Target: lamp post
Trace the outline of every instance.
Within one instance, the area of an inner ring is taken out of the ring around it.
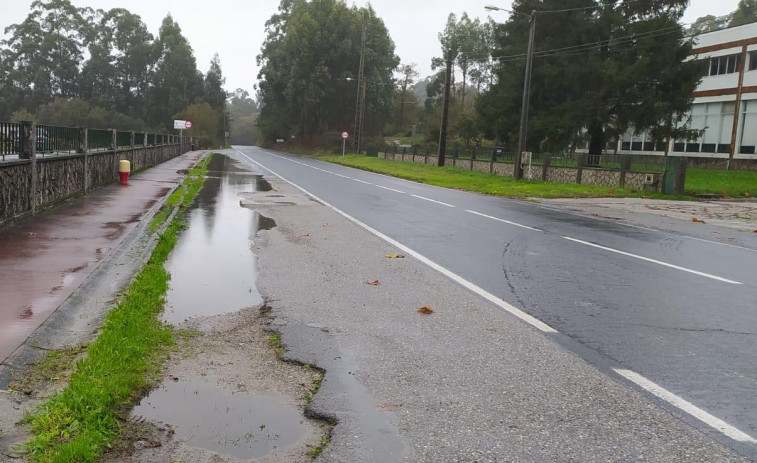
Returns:
[[[536,11],[533,9],[530,15],[526,15],[494,6],[488,5],[484,7],[488,11],[504,11],[529,17],[529,39],[527,49],[527,57],[525,69],[524,87],[523,92],[519,136],[517,150],[515,156],[515,163],[513,173],[514,179],[518,180],[522,178],[523,174],[522,166],[521,162],[526,143],[528,127],[528,116],[530,97],[530,89],[535,31],[535,19]]]

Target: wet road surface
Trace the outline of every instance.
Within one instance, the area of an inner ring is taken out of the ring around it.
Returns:
[[[757,333],[757,237],[741,237],[742,246],[736,247],[693,239],[677,232],[640,228],[576,215],[523,202],[483,196],[417,184],[307,159],[286,157],[254,148],[238,147],[241,158],[258,163],[323,199],[360,221],[529,314],[558,332],[549,335],[611,375],[614,370],[635,372],[711,415],[689,422],[712,431],[712,426],[726,433],[715,436],[744,455],[755,455],[757,427],[757,351],[753,348]],[[724,430],[711,417],[731,427]],[[687,410],[680,402],[676,408]]]

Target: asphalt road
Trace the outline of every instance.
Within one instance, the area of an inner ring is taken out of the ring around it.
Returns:
[[[662,218],[659,229],[648,229],[581,216],[527,202],[496,198],[423,185],[308,159],[290,157],[252,147],[236,147],[237,152],[268,169],[455,274],[546,324],[531,323],[609,374],[619,374],[666,401],[665,405],[695,425],[713,432],[723,442],[747,455],[754,455],[757,443],[757,351],[754,347],[757,334],[757,238],[749,237],[742,247],[719,244],[665,230]]]

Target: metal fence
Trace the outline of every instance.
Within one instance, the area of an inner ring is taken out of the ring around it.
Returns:
[[[627,155],[605,154],[601,155],[532,153],[530,165],[543,166],[545,162],[554,167],[579,168],[593,168],[611,170],[653,173],[661,173],[666,171],[667,165],[667,158],[663,156],[645,155]],[[468,149],[456,148],[449,149],[445,156],[448,165],[452,165],[454,160],[469,160],[492,161],[508,163],[515,163],[515,153],[507,151],[501,147],[492,148],[472,148]],[[427,156],[437,156],[437,148],[433,146],[414,146],[386,145],[382,151],[393,156],[409,154]]]
[[[43,125],[36,125],[34,136],[36,141],[34,147],[37,156],[41,157],[73,154],[83,150],[92,151],[113,150],[113,130],[97,129],[89,129]],[[27,144],[24,139],[27,135],[24,131],[25,123],[0,122],[0,161],[13,161],[25,157],[24,152]],[[178,138],[173,135],[125,131],[116,131],[116,147],[142,146],[146,145],[153,146],[175,142]],[[86,146],[83,145],[86,131]]]

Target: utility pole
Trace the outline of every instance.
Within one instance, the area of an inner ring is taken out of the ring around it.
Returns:
[[[514,179],[518,180],[522,178],[523,174],[521,162],[522,160],[522,154],[525,148],[527,138],[528,126],[528,114],[529,110],[531,74],[533,58],[533,53],[535,30],[535,25],[536,11],[532,11],[530,17],[529,22],[530,26],[529,39],[527,50],[527,59],[525,69],[525,74],[519,136],[517,150],[515,156],[514,175]]]
[[[365,106],[365,61],[366,35],[366,20],[364,16],[363,18],[362,37],[360,59],[358,75],[357,91],[356,98],[355,128],[354,132],[355,136],[354,147],[356,153],[359,155],[362,141]]]
[[[452,56],[450,52],[446,58],[445,84],[443,96],[442,109],[442,116],[440,132],[440,136],[438,150],[437,166],[441,167],[445,165],[446,150],[448,126],[449,104],[451,83],[452,61]]]

